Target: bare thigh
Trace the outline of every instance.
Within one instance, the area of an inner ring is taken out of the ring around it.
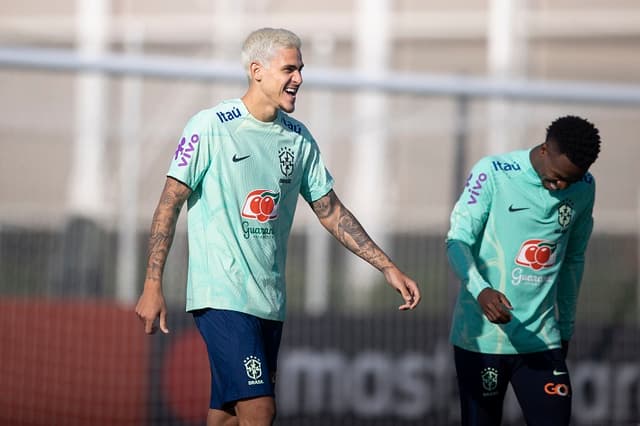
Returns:
[[[207,419],[207,426],[238,426],[238,419],[236,415],[232,413],[223,410],[215,409],[209,409]]]
[[[228,411],[215,409],[210,409],[208,413],[207,422],[207,426],[272,426],[275,416],[275,402],[273,397],[267,396],[238,401],[235,403],[235,408]]]

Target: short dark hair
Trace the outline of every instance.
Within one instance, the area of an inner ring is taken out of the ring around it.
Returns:
[[[546,142],[553,140],[561,153],[566,155],[572,163],[584,170],[588,170],[591,165],[596,159],[600,151],[600,145],[601,141],[598,129],[590,122],[583,118],[569,115],[557,119],[551,123],[547,129]]]

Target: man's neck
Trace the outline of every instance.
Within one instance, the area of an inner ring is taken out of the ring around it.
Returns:
[[[241,99],[247,109],[252,116],[258,120],[264,122],[271,122],[275,120],[278,114],[278,109],[264,103],[255,95],[248,91]]]
[[[539,169],[540,153],[541,145],[539,145],[531,149],[531,150],[529,154],[531,164],[535,172],[539,174]]]

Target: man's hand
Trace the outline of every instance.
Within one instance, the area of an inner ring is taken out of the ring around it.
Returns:
[[[491,322],[498,324],[503,324],[508,323],[511,319],[511,314],[508,310],[514,309],[504,294],[491,288],[486,288],[480,292],[477,299],[484,314]]]
[[[383,268],[383,271],[385,278],[390,285],[400,293],[405,302],[403,305],[399,306],[399,310],[407,310],[414,309],[419,303],[421,298],[419,289],[417,283],[404,274],[395,266]]]
[[[155,323],[157,318],[159,318],[159,329],[165,334],[170,333],[167,324],[167,310],[165,301],[162,292],[161,287],[157,285],[153,285],[147,286],[145,282],[145,287],[143,292],[139,299],[135,309],[137,315],[144,325],[145,334],[154,334],[158,329]]]

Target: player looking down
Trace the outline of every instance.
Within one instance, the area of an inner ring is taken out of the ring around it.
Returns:
[[[568,425],[571,414],[571,392],[570,377],[565,360],[574,328],[577,299],[583,272],[586,247],[592,231],[595,181],[588,171],[600,152],[600,132],[586,119],[566,115],[553,121],[547,129],[545,142],[532,148],[483,158],[473,167],[464,189],[451,214],[451,225],[446,240],[449,263],[462,284],[455,304],[450,339],[453,344],[461,407],[462,424],[495,426],[501,424],[503,403],[508,384],[512,385],[528,425]]]

